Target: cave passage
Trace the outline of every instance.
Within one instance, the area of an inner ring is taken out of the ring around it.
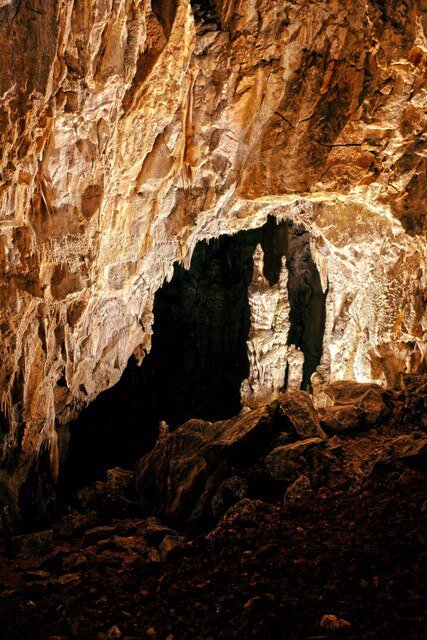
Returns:
[[[131,465],[153,446],[158,436],[159,420],[165,420],[172,429],[193,417],[213,421],[234,416],[241,410],[240,387],[249,372],[247,346],[250,324],[248,288],[252,278],[254,250],[259,242],[264,250],[264,274],[271,286],[278,282],[282,258],[285,254],[289,275],[290,323],[289,342],[302,349],[305,355],[302,388],[308,388],[311,375],[320,361],[325,321],[325,298],[317,269],[310,252],[309,234],[303,227],[287,222],[278,223],[271,216],[263,227],[197,243],[188,271],[176,263],[172,280],[164,284],[155,294],[152,348],[139,368],[132,357],[118,384],[101,394],[70,426],[70,438],[66,468],[66,485],[74,489],[102,475],[108,467]]]

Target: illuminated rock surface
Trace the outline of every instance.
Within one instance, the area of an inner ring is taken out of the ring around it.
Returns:
[[[310,234],[311,253],[327,296],[323,354],[314,387],[342,379],[393,384],[404,371],[422,371],[426,354],[426,264],[425,221],[427,194],[424,122],[426,107],[426,43],[421,5],[414,1],[335,0],[304,3],[235,0],[195,3],[196,23],[189,0],[103,0],[67,2],[3,0],[0,4],[0,39],[2,46],[0,89],[1,358],[2,472],[11,505],[36,456],[43,454],[55,476],[60,461],[55,423],[66,423],[100,392],[118,381],[133,351],[141,359],[150,347],[153,297],[177,259],[188,266],[197,241],[261,226],[269,214],[304,225]],[[278,360],[277,337],[270,335],[268,355]],[[304,364],[295,350],[293,372]],[[299,375],[289,383],[298,387]]]

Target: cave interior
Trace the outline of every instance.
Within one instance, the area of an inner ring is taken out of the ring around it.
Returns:
[[[171,282],[165,282],[155,295],[152,346],[140,367],[132,356],[119,382],[112,388],[100,394],[80,415],[77,420],[65,427],[67,453],[61,484],[67,494],[103,475],[107,469],[117,465],[128,467],[154,446],[158,436],[159,421],[165,421],[171,430],[192,418],[216,421],[237,415],[241,409],[240,386],[249,371],[247,344],[250,326],[248,290],[253,270],[253,254],[258,243],[264,250],[264,274],[271,286],[277,285],[283,256],[286,256],[290,309],[288,342],[300,348],[304,354],[302,389],[309,389],[311,376],[320,362],[325,321],[326,293],[322,290],[319,273],[310,253],[310,240],[308,231],[300,225],[287,221],[278,222],[270,215],[266,223],[260,228],[199,242],[196,247],[188,270],[176,263]],[[32,480],[23,489],[23,500],[34,505]],[[286,389],[286,371],[282,385]]]

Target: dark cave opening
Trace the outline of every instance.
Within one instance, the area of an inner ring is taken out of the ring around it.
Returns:
[[[220,3],[216,0],[191,0],[191,6],[193,11],[194,17],[196,23],[206,25],[211,24],[215,24],[219,27],[220,21],[218,14],[218,11]]]
[[[290,304],[290,327],[288,342],[300,348],[304,354],[303,378],[301,386],[303,390],[311,391],[311,384],[310,379],[320,362],[323,350],[323,340],[326,318],[326,302],[327,292],[323,291],[319,272],[311,254],[309,232],[304,228],[293,224],[288,230],[288,246],[286,258],[289,275],[288,285]]]
[[[197,243],[188,271],[176,263],[172,280],[163,284],[155,295],[152,347],[141,366],[132,357],[118,384],[100,395],[69,427],[70,436],[64,482],[67,492],[103,476],[106,470],[114,466],[130,466],[154,445],[158,436],[159,421],[164,420],[173,429],[192,417],[213,421],[234,416],[241,410],[240,385],[249,373],[247,346],[250,324],[248,288],[252,278],[254,249],[260,243],[264,252],[264,275],[272,286],[278,282],[282,258],[285,254],[289,273],[290,321],[289,342],[302,349],[305,355],[302,388],[308,388],[311,375],[320,361],[325,321],[325,298],[317,269],[310,252],[309,233],[302,227],[270,217],[264,227]]]

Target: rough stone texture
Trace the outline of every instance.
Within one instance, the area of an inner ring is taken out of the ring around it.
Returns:
[[[263,639],[338,638],[373,640],[380,638],[424,638],[425,522],[425,478],[423,472],[406,469],[393,470],[364,486],[336,492],[320,491],[308,503],[296,504],[244,499],[227,511],[216,530],[180,546],[180,539],[174,531],[163,533],[163,540],[151,541],[147,535],[146,521],[124,520],[112,522],[114,533],[87,546],[79,534],[66,540],[54,538],[54,551],[45,558],[14,559],[0,551],[0,623],[3,637],[13,640],[44,640],[55,637],[88,640],[105,638],[112,629],[119,629],[122,638],[147,638],[155,630],[155,638],[189,640],[208,638],[249,640],[255,636]],[[325,615],[351,622],[351,627],[332,633],[321,628],[319,624]],[[178,540],[178,546],[169,553],[165,563],[153,562],[156,552],[159,557]]]
[[[42,555],[44,553],[52,547],[52,530],[47,530],[14,537],[12,541],[16,554],[23,556],[38,554]]]
[[[96,510],[60,511],[51,524],[51,529],[15,539],[15,547],[0,545],[0,637],[12,640],[59,638],[101,640],[114,630],[117,637],[191,640],[195,638],[288,640],[334,637],[321,631],[338,631],[337,637],[376,640],[383,638],[425,638],[423,611],[425,564],[426,475],[427,437],[419,425],[417,389],[422,392],[426,376],[406,376],[404,390],[389,390],[384,394],[394,413],[375,429],[340,437],[300,441],[274,450],[272,470],[277,476],[278,483],[260,474],[266,451],[270,450],[276,429],[268,429],[272,416],[261,410],[248,411],[233,420],[213,424],[194,421],[161,438],[156,449],[142,463],[148,502],[191,508],[191,500],[205,499],[209,505],[208,483],[192,483],[192,462],[205,460],[207,474],[215,474],[219,460],[249,465],[220,484],[210,503],[218,526],[193,537],[184,519],[180,533],[154,517],[122,518],[101,500]],[[131,484],[129,474],[117,468],[106,474],[110,489],[128,490]],[[340,385],[340,397],[362,398],[366,392],[366,385]],[[274,403],[276,427],[280,429],[279,403]]]
[[[238,476],[229,478],[223,482],[214,496],[211,503],[213,516],[218,519],[231,507],[236,503],[247,497],[248,490],[248,486],[246,481]]]
[[[411,407],[409,410],[418,424],[427,430],[427,375],[423,375],[408,375],[403,377],[403,396],[407,404],[409,399]]]
[[[193,525],[209,522],[216,508],[218,493],[227,478],[232,480],[234,466],[247,466],[249,461],[256,461],[260,447],[265,446],[272,434],[275,408],[264,407],[245,413],[230,420],[213,423],[197,420],[191,420],[177,429],[167,438],[159,441],[156,447],[139,461],[137,468],[137,489],[142,509],[162,516],[167,520],[175,523]]]
[[[322,618],[320,622],[320,628],[330,631],[338,631],[346,628],[351,626],[351,622],[341,619],[334,615],[330,614],[325,614]]]
[[[317,384],[343,378],[394,383],[402,372],[423,370],[426,354],[425,265],[426,161],[423,130],[426,104],[424,15],[419,1],[333,0],[310,2],[215,0],[216,19],[195,24],[189,0],[77,0],[73,2],[3,0],[0,4],[0,40],[2,47],[0,82],[1,365],[0,376],[4,468],[1,479],[15,496],[41,450],[49,457],[54,475],[60,462],[55,422],[66,422],[101,391],[117,381],[132,351],[142,358],[149,346],[153,295],[178,259],[188,265],[197,240],[261,225],[269,214],[302,222],[311,232],[313,255],[328,293],[324,351]]]
[[[295,481],[300,475],[309,471],[312,452],[322,445],[322,439],[315,437],[301,441],[277,447],[266,457],[265,462],[266,468],[274,480],[278,481],[291,482]]]
[[[322,430],[310,397],[303,391],[282,393],[277,400],[264,407],[245,411],[235,418],[213,423],[200,420],[190,420],[157,443],[156,447],[139,461],[136,473],[138,498],[144,512],[153,513],[181,526],[199,529],[210,525],[224,514],[227,508],[246,498],[283,495],[287,485],[293,485],[285,498],[291,501],[301,494],[302,502],[311,493],[310,489],[346,490],[353,484],[358,485],[385,468],[410,466],[421,469],[425,461],[427,437],[418,416],[419,399],[414,392],[405,399],[403,391],[387,391],[389,410],[384,411],[383,393],[379,385],[337,382],[331,385],[342,404],[337,407],[342,411],[348,410],[349,420],[342,429],[333,429],[327,421],[328,431],[340,433],[330,438]],[[419,380],[412,379],[412,386],[422,389],[424,376]],[[364,421],[359,420],[359,414],[354,418],[356,409],[364,416]]]
[[[261,245],[257,245],[253,258],[254,263],[253,280],[248,290],[251,313],[250,324],[250,334],[248,344],[248,352],[250,368],[249,377],[242,383],[241,392],[242,402],[249,407],[253,402],[268,401],[275,397],[284,386],[287,362],[290,306],[288,296],[288,274],[284,257],[282,260],[282,266],[278,283],[271,287],[267,279],[264,275],[264,256]]]
[[[286,393],[280,395],[279,400],[279,415],[284,417],[287,429],[295,432],[299,438],[305,438],[318,437],[325,438],[326,436],[320,425],[318,416],[315,410],[309,394],[303,391],[295,391]]]
[[[310,481],[307,476],[301,475],[288,487],[285,493],[284,499],[287,503],[294,504],[302,504],[310,500],[314,495],[314,493],[311,487]]]
[[[319,409],[320,422],[325,430],[329,433],[345,433],[360,429],[367,429],[379,424],[388,415],[389,411],[384,399],[384,391],[379,385],[366,383],[362,384],[349,381],[337,381],[323,388],[324,395],[332,400],[334,406],[328,406]]]

